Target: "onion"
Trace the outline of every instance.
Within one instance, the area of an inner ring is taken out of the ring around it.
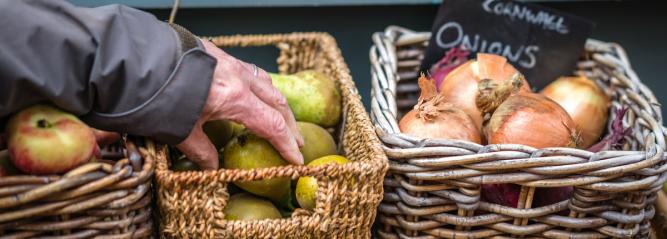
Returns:
[[[428,138],[463,140],[481,144],[481,136],[480,132],[472,120],[466,113],[450,104],[445,102],[442,95],[438,94],[433,79],[427,79],[423,74],[418,81],[421,91],[417,105],[400,120],[399,125],[401,132],[414,136]]]
[[[548,85],[541,93],[561,105],[571,117],[581,134],[582,140],[581,148],[587,148],[599,141],[607,122],[610,99],[594,82],[583,76],[577,77],[562,77]]]
[[[484,133],[489,144],[521,144],[537,148],[554,147],[576,147],[581,141],[573,121],[565,110],[557,103],[542,95],[533,93],[520,91],[523,81],[521,76],[517,75],[510,80],[498,85],[488,80],[482,80],[479,85],[480,90],[476,102],[479,109],[484,113],[493,113],[484,127]],[[513,184],[491,184],[482,186],[482,198],[490,202],[512,207],[516,207],[520,192],[520,186]],[[535,207],[547,206],[568,199],[573,191],[573,187],[561,187],[557,188],[537,188],[533,198]]]
[[[471,60],[460,66],[448,74],[440,86],[439,89],[446,102],[450,103],[459,108],[469,115],[472,119],[477,128],[481,130],[483,121],[483,113],[477,108],[476,100],[479,89],[479,82],[484,80],[497,85],[517,77],[519,73],[512,65],[508,63],[506,58],[496,55],[479,53],[476,60]],[[521,77],[522,83],[519,92],[531,92],[528,82]]]
[[[588,151],[594,152],[598,152],[606,150],[622,150],[625,138],[631,136],[632,132],[632,128],[628,127],[627,128],[623,127],[623,119],[628,109],[627,107],[615,109],[616,116],[611,123],[611,132],[604,138],[596,144],[588,148]]]
[[[487,202],[515,208],[517,207],[521,189],[521,186],[514,184],[483,184],[481,190],[481,200]]]
[[[508,97],[494,112],[484,130],[486,138],[489,144],[521,144],[537,148],[554,147],[577,147],[580,141],[575,124],[565,110],[555,102],[544,96],[533,93],[520,93]]]
[[[539,207],[546,206],[558,203],[571,198],[574,188],[571,186],[564,186],[566,187],[546,188],[536,188],[533,199],[533,207]]]
[[[439,90],[442,82],[448,74],[459,66],[467,62],[470,52],[461,48],[454,47],[449,50],[442,59],[437,62],[433,64],[429,71],[435,81],[436,86]]]

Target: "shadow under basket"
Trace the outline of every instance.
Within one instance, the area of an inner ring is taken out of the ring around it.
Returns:
[[[23,175],[0,177],[0,238],[151,238],[154,231],[152,216],[152,177],[154,170],[154,157],[155,149],[152,142],[146,141],[145,146],[136,141],[128,141],[101,150],[102,159],[82,165],[62,175],[43,176]]]
[[[374,34],[370,55],[372,71],[372,90],[371,117],[389,160],[389,169],[384,182],[385,196],[378,210],[381,223],[378,233],[379,238],[649,238],[650,220],[655,212],[653,204],[656,194],[667,178],[664,154],[665,148],[665,132],[662,125],[660,106],[651,91],[641,83],[631,67],[620,45],[592,40],[587,41],[584,54],[575,73],[586,75],[608,93],[612,101],[609,119],[615,118],[615,108],[630,107],[623,120],[623,126],[632,128],[633,132],[626,140],[623,150],[594,153],[585,150],[568,148],[551,148],[537,149],[521,145],[481,145],[462,141],[429,139],[413,137],[400,133],[397,120],[415,105],[419,92],[416,79],[430,36],[429,32],[415,32],[392,25],[383,32]],[[509,183],[522,185],[517,209],[480,201],[481,184]],[[573,186],[574,190],[569,200],[531,209],[535,188]]]
[[[358,92],[333,37],[325,33],[294,33],[290,34],[213,37],[212,41],[219,47],[256,47],[274,45],[280,52],[277,60],[279,73],[293,73],[304,70],[317,70],[329,76],[340,90],[342,101],[342,121],[333,129],[340,153],[352,162],[342,165],[327,165],[318,167],[296,166],[292,165],[251,170],[231,170],[174,172],[170,170],[167,147],[160,148],[157,159],[156,179],[158,186],[158,204],[161,218],[160,227],[161,236],[169,238],[369,238],[377,207],[382,199],[382,182],[387,168],[386,157],[361,102]],[[224,209],[229,198],[228,188],[232,182],[258,180],[283,177],[296,179],[302,176],[313,176],[319,181],[314,212],[298,209],[288,218],[259,220],[229,221],[224,219]]]

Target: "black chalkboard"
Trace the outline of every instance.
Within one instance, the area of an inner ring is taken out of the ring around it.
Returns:
[[[454,47],[462,46],[474,53],[491,53],[505,56],[511,64],[524,74],[533,88],[540,89],[560,76],[565,75],[571,75],[577,61],[583,49],[586,40],[591,33],[594,26],[593,22],[575,16],[534,4],[523,3],[507,0],[444,0],[440,7],[432,28],[432,34],[427,52],[421,66],[423,71],[429,69],[431,65],[441,59],[446,51]]]

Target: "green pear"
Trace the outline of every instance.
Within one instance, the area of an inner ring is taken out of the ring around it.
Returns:
[[[209,121],[205,123],[202,128],[215,147],[218,150],[224,147],[228,141],[232,138],[233,134],[233,129],[230,121],[220,120],[215,120],[213,121]]]
[[[316,206],[316,194],[318,189],[317,180],[313,177],[307,176],[305,177],[300,177],[298,180],[295,193],[298,202],[301,207],[308,210],[313,210]],[[330,155],[328,156],[322,157],[312,161],[306,166],[313,167],[332,163],[339,164],[345,164],[349,162],[347,158],[337,155]]]
[[[171,169],[173,171],[178,171],[176,172],[183,171],[199,171],[200,169],[198,165],[191,161],[186,158],[185,155],[181,155],[180,157],[172,162]]]
[[[297,122],[297,126],[300,132],[304,139],[304,145],[300,149],[304,159],[304,164],[307,164],[313,160],[328,155],[333,155],[337,153],[336,144],[333,138],[329,132],[325,129],[315,124],[307,122],[301,122]]]
[[[314,123],[324,127],[330,127],[336,125],[339,121],[341,117],[341,95],[334,81],[324,74],[314,71],[304,71],[291,75],[270,74],[273,84],[286,98],[296,120]]]
[[[269,142],[251,133],[246,131],[232,139],[228,144],[223,151],[223,164],[225,169],[253,169],[282,166],[289,165],[272,146]],[[276,178],[253,181],[235,181],[234,184],[246,191],[256,195],[268,198],[279,206],[284,207],[291,208],[291,180],[286,177],[281,178]]]
[[[272,219],[281,218],[281,215],[278,209],[269,201],[252,195],[247,193],[241,193],[230,196],[226,206],[223,211],[225,220],[251,220]]]
[[[236,123],[232,121],[229,121],[230,126],[232,130],[232,137],[238,136],[240,134],[246,129],[244,125],[239,123]]]

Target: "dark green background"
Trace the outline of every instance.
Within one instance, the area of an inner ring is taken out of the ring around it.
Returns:
[[[421,31],[429,31],[438,5],[400,5],[396,6],[307,7],[291,8],[226,8],[180,9],[175,21],[198,35],[254,34],[281,33],[299,31],[327,31],[335,37],[362,95],[365,105],[369,106],[370,88],[370,71],[368,52],[371,45],[371,33],[382,30],[389,25],[397,25]],[[575,1],[577,2],[550,2],[541,4],[575,14],[597,22],[593,37],[600,40],[617,42],[626,49],[633,67],[643,82],[653,90],[660,102],[667,102],[667,96],[661,92],[666,89],[667,83],[663,78],[667,68],[665,61],[667,57],[667,15],[655,2],[635,1],[611,2],[612,1],[590,2]],[[266,69],[275,71],[275,61],[278,51],[266,49],[255,51],[235,49],[229,51],[240,58],[256,63]],[[147,9],[161,19],[167,19],[170,10]]]

